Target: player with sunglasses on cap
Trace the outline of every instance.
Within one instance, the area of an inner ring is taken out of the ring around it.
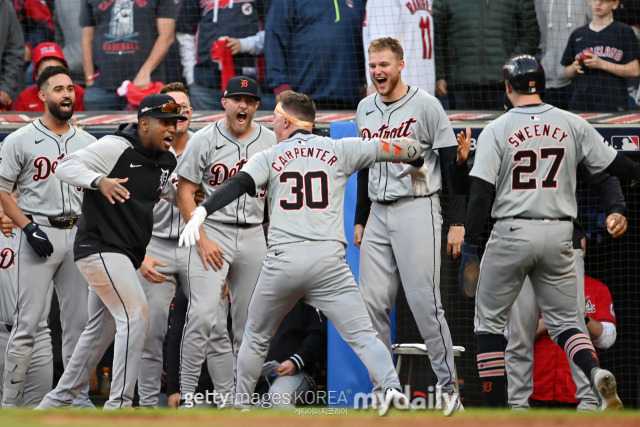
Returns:
[[[164,94],[152,94],[143,99],[138,110],[138,123],[121,125],[114,135],[105,136],[93,144],[64,158],[58,166],[57,175],[60,180],[86,189],[74,247],[75,259],[79,269],[90,285],[88,305],[90,319],[56,388],[45,397],[39,407],[43,408],[68,406],[90,377],[107,348],[115,340],[111,393],[103,408],[112,409],[131,407],[140,363],[149,323],[149,312],[146,297],[136,275],[151,237],[153,224],[153,210],[160,197],[170,198],[173,186],[167,184],[177,162],[174,153],[170,151],[178,121],[187,120],[180,113],[181,107],[171,96]]]

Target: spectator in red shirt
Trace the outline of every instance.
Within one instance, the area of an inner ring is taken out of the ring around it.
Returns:
[[[33,80],[37,81],[39,75],[47,66],[63,66],[68,68],[68,66],[61,47],[54,43],[50,42],[46,42],[38,45],[33,52]],[[43,102],[38,95],[39,91],[37,85],[26,88],[21,92],[17,99],[13,108],[16,111],[35,111],[44,112],[44,107]],[[74,84],[74,89],[76,98],[75,111],[86,111],[83,100],[85,89],[78,85]]]
[[[531,399],[535,401],[543,401],[545,406],[550,402],[562,402],[566,404],[574,404],[578,402],[575,398],[576,389],[566,355],[562,349],[551,340],[541,319],[536,334],[536,341],[534,347],[534,367],[533,371],[534,389]],[[585,275],[585,292],[586,314],[585,322],[591,339],[595,347],[601,349],[607,349],[614,345],[617,336],[616,327],[616,320],[611,295],[605,284],[591,277]]]

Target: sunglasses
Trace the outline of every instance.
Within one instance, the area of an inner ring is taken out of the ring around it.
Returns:
[[[158,110],[163,113],[179,114],[182,108],[179,104],[173,103],[166,103],[160,106],[150,107],[145,107],[140,111],[140,115],[153,111]]]

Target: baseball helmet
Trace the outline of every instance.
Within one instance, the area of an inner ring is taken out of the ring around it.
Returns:
[[[543,68],[537,60],[532,55],[519,55],[508,60],[503,67],[503,80],[508,82],[516,93],[527,94],[543,93],[545,86],[545,73]]]

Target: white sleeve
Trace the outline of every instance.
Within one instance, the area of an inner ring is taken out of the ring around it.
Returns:
[[[241,44],[241,52],[246,53],[253,55],[262,55],[264,51],[264,47],[265,33],[263,29],[257,33],[255,35],[240,39],[239,40]]]
[[[180,47],[179,51],[181,63],[183,67],[183,75],[188,86],[194,84],[194,68],[197,62],[196,55],[195,35],[184,33],[176,33],[176,39]]]
[[[600,337],[592,341],[597,348],[602,349],[608,349],[613,346],[616,340],[617,336],[617,332],[616,327],[613,323],[604,321],[600,323],[603,325],[603,331]]]
[[[82,149],[65,156],[59,163],[56,170],[56,176],[59,180],[75,186],[79,186],[88,189],[92,189],[91,184],[96,178],[108,176],[125,149],[129,147],[129,143],[123,138],[107,136]]]

